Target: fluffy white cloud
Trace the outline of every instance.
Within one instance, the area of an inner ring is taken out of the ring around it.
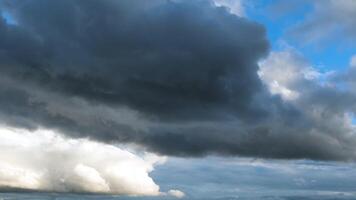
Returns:
[[[313,79],[318,76],[318,72],[309,67],[308,67],[307,63],[297,56],[294,52],[290,51],[284,51],[280,52],[272,52],[269,57],[260,63],[260,68],[258,74],[261,79],[267,86],[272,94],[282,95],[280,96],[286,100],[293,100],[299,97],[299,92],[293,88],[295,85],[302,80],[307,79]]]
[[[295,100],[299,98],[308,88],[313,87],[321,87],[328,86],[334,87],[332,83],[329,82],[330,77],[335,75],[335,71],[329,71],[321,72],[317,69],[311,66],[299,53],[292,49],[287,49],[283,51],[271,52],[267,58],[259,63],[259,69],[258,74],[263,83],[267,86],[271,94],[275,95],[279,95],[285,100]]]
[[[8,187],[46,191],[69,192],[109,193],[131,195],[161,195],[160,188],[152,179],[148,174],[153,170],[155,165],[164,163],[165,158],[150,154],[141,157],[115,146],[90,141],[86,139],[67,139],[52,131],[42,130],[32,132],[20,129],[16,129],[7,127],[0,127],[0,187]],[[184,193],[173,192],[175,197],[179,197]]]

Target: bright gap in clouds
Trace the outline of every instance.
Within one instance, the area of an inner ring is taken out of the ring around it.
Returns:
[[[244,12],[243,4],[241,0],[214,0],[215,5],[218,7],[223,7],[227,8],[229,12],[236,15],[241,17],[245,15],[245,10]]]
[[[155,165],[164,163],[166,158],[155,155],[146,153],[143,157],[138,156],[126,150],[121,149],[116,146],[104,144],[83,139],[67,139],[52,131],[44,130],[40,130],[32,132],[25,130],[6,127],[0,127],[0,188],[10,188],[36,190],[40,191],[61,192],[96,193],[102,193],[126,195],[145,195],[149,196],[168,195],[180,198],[184,196],[183,192],[176,190],[172,190],[167,193],[160,192],[160,188],[148,174],[154,170]]]

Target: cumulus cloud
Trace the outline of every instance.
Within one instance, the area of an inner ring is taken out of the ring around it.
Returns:
[[[262,81],[268,86],[271,93],[280,95],[287,100],[291,100],[295,99],[299,96],[298,92],[291,89],[294,84],[304,78],[303,76],[303,70],[305,70],[305,63],[301,59],[297,58],[292,52],[287,51],[283,52],[272,52],[270,56],[266,59],[260,63],[260,68],[258,73]]]
[[[184,144],[193,138],[187,140],[185,134],[173,133],[180,125],[183,132],[187,123],[218,121],[240,118],[242,121],[254,119],[265,113],[264,109],[254,105],[256,95],[263,89],[256,73],[258,68],[257,60],[267,54],[268,44],[263,26],[231,14],[224,8],[216,7],[212,1],[182,1],[174,2],[160,1],[150,4],[138,1],[63,1],[59,2],[37,1],[19,2],[9,1],[3,7],[17,20],[17,25],[7,24],[4,19],[1,24],[1,35],[3,39],[2,88],[2,92],[7,94],[2,97],[2,118],[6,123],[35,129],[38,125],[59,129],[75,137],[87,136],[98,140],[137,143],[161,153],[178,154],[206,154],[208,146],[200,147],[196,146],[193,140],[190,148],[185,148]],[[171,145],[175,138],[184,143]]]
[[[338,85],[344,85],[347,78],[340,78],[335,81],[335,76],[339,77],[342,74],[328,72],[324,73],[320,73],[312,67],[296,52],[292,50],[287,50],[280,52],[272,52],[268,58],[261,64],[259,75],[272,94],[279,95],[295,108],[299,110],[302,115],[303,123],[298,125],[293,124],[294,130],[298,130],[299,134],[303,136],[305,140],[314,141],[314,144],[318,144],[324,153],[332,154],[336,157],[354,160],[355,150],[352,146],[355,141],[354,135],[356,130],[352,122],[352,116],[355,106],[355,96],[352,92],[351,87],[345,88]],[[274,86],[277,82],[278,87]],[[291,95],[296,93],[298,96]],[[352,79],[353,75],[348,78]]]
[[[7,188],[26,189],[33,190],[62,192],[91,193],[105,193],[131,195],[146,195],[155,196],[161,194],[159,187],[148,174],[154,169],[155,164],[162,164],[165,158],[148,154],[147,157],[140,157],[128,151],[113,145],[102,144],[84,139],[68,139],[52,131],[40,130],[33,132],[22,129],[12,128],[3,126],[0,130],[0,188]]]
[[[288,100],[293,100],[299,97],[302,92],[304,84],[302,83],[312,82],[316,85],[322,84],[332,72],[326,72],[322,73],[308,63],[308,61],[298,52],[292,49],[276,52],[271,52],[269,56],[264,60],[260,62],[260,68],[258,74],[263,82],[268,88],[271,93],[275,95],[280,95],[283,99]]]
[[[31,130],[42,128],[58,131],[74,139],[86,138],[107,143],[128,143],[159,154],[191,157],[211,154],[294,159],[305,158],[323,160],[355,160],[355,130],[350,124],[350,114],[356,101],[350,92],[318,83],[318,72],[309,67],[303,59],[291,52],[271,53],[267,59],[261,62],[268,54],[269,45],[263,26],[232,13],[211,1],[160,1],[128,0],[82,1],[78,0],[48,1],[43,0],[15,1],[2,1],[2,7],[17,23],[8,23],[4,18],[0,22],[0,121],[6,124]],[[107,181],[95,167],[97,173],[84,163],[78,163],[73,169],[79,180],[82,173],[92,174],[89,182],[96,182],[105,191]]]
[[[163,120],[215,118],[221,118],[223,112],[233,110],[232,116],[257,114],[251,102],[253,97],[260,87],[260,82],[255,72],[258,68],[257,60],[267,53],[268,45],[263,27],[257,24],[230,14],[224,9],[216,8],[211,1],[177,2],[166,2],[153,6],[145,6],[139,1],[109,1],[99,2],[91,1],[81,2],[81,1],[54,3],[39,1],[8,3],[13,16],[18,22],[18,26],[11,26],[3,22],[3,36],[6,40],[3,69],[4,72],[40,87],[67,95],[80,97],[91,102],[115,106],[124,106],[138,111],[142,114],[155,119]],[[58,7],[68,11],[65,16]],[[63,24],[54,23],[50,20],[62,21]],[[43,17],[48,15],[48,20],[43,21]],[[23,49],[31,49],[31,54]],[[106,19],[109,12],[111,19]],[[16,43],[23,40],[20,46]]]

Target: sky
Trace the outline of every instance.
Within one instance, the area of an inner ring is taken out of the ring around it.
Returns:
[[[352,199],[356,198],[356,55],[356,0],[182,0],[66,0],[58,1],[36,0],[0,0],[0,200],[21,199],[93,199],[152,200],[169,199],[220,200],[248,199],[287,200]]]

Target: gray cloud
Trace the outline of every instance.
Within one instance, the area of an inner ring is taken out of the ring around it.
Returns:
[[[214,9],[211,3],[204,2],[196,3],[168,3],[149,9],[140,5],[140,1],[119,3],[113,1],[95,2],[67,2],[53,3],[42,1],[30,2],[16,4],[15,14],[20,26],[31,30],[34,38],[39,38],[43,48],[38,48],[38,52],[42,53],[38,59],[32,55],[23,55],[23,66],[16,74],[45,84],[48,89],[55,89],[61,92],[109,104],[123,104],[154,116],[168,118],[191,118],[214,117],[217,111],[236,109],[235,115],[252,114],[250,102],[261,86],[255,72],[258,68],[256,61],[266,54],[268,46],[262,26],[234,16],[222,9]],[[129,11],[137,7],[141,12]],[[22,53],[9,49],[14,54]]]
[[[354,160],[355,138],[348,135],[355,130],[341,118],[349,108],[347,104],[353,100],[353,96],[334,89],[323,87],[310,80],[301,77],[291,85],[284,85],[298,92],[304,90],[299,99],[292,101],[283,99],[280,94],[271,95],[265,80],[260,81],[258,61],[268,55],[268,44],[263,26],[229,13],[226,8],[216,7],[209,1],[178,2],[162,1],[96,1],[7,1],[3,2],[2,9],[10,13],[17,23],[8,25],[4,19],[0,22],[0,37],[1,77],[0,118],[3,123],[34,129],[44,127],[58,130],[72,137],[85,137],[106,142],[132,143],[162,154],[181,156],[201,156],[209,154],[236,155],[257,157],[298,159],[303,158],[330,160]],[[272,76],[271,80],[276,81],[277,77]],[[320,115],[314,115],[320,109]]]
[[[343,40],[353,42],[356,38],[356,2],[353,0],[343,0],[339,1],[333,0],[306,0],[311,3],[313,8],[311,12],[306,16],[306,19],[296,26],[291,32],[295,37],[302,39],[307,42],[317,42],[324,41],[337,35],[343,35]]]

